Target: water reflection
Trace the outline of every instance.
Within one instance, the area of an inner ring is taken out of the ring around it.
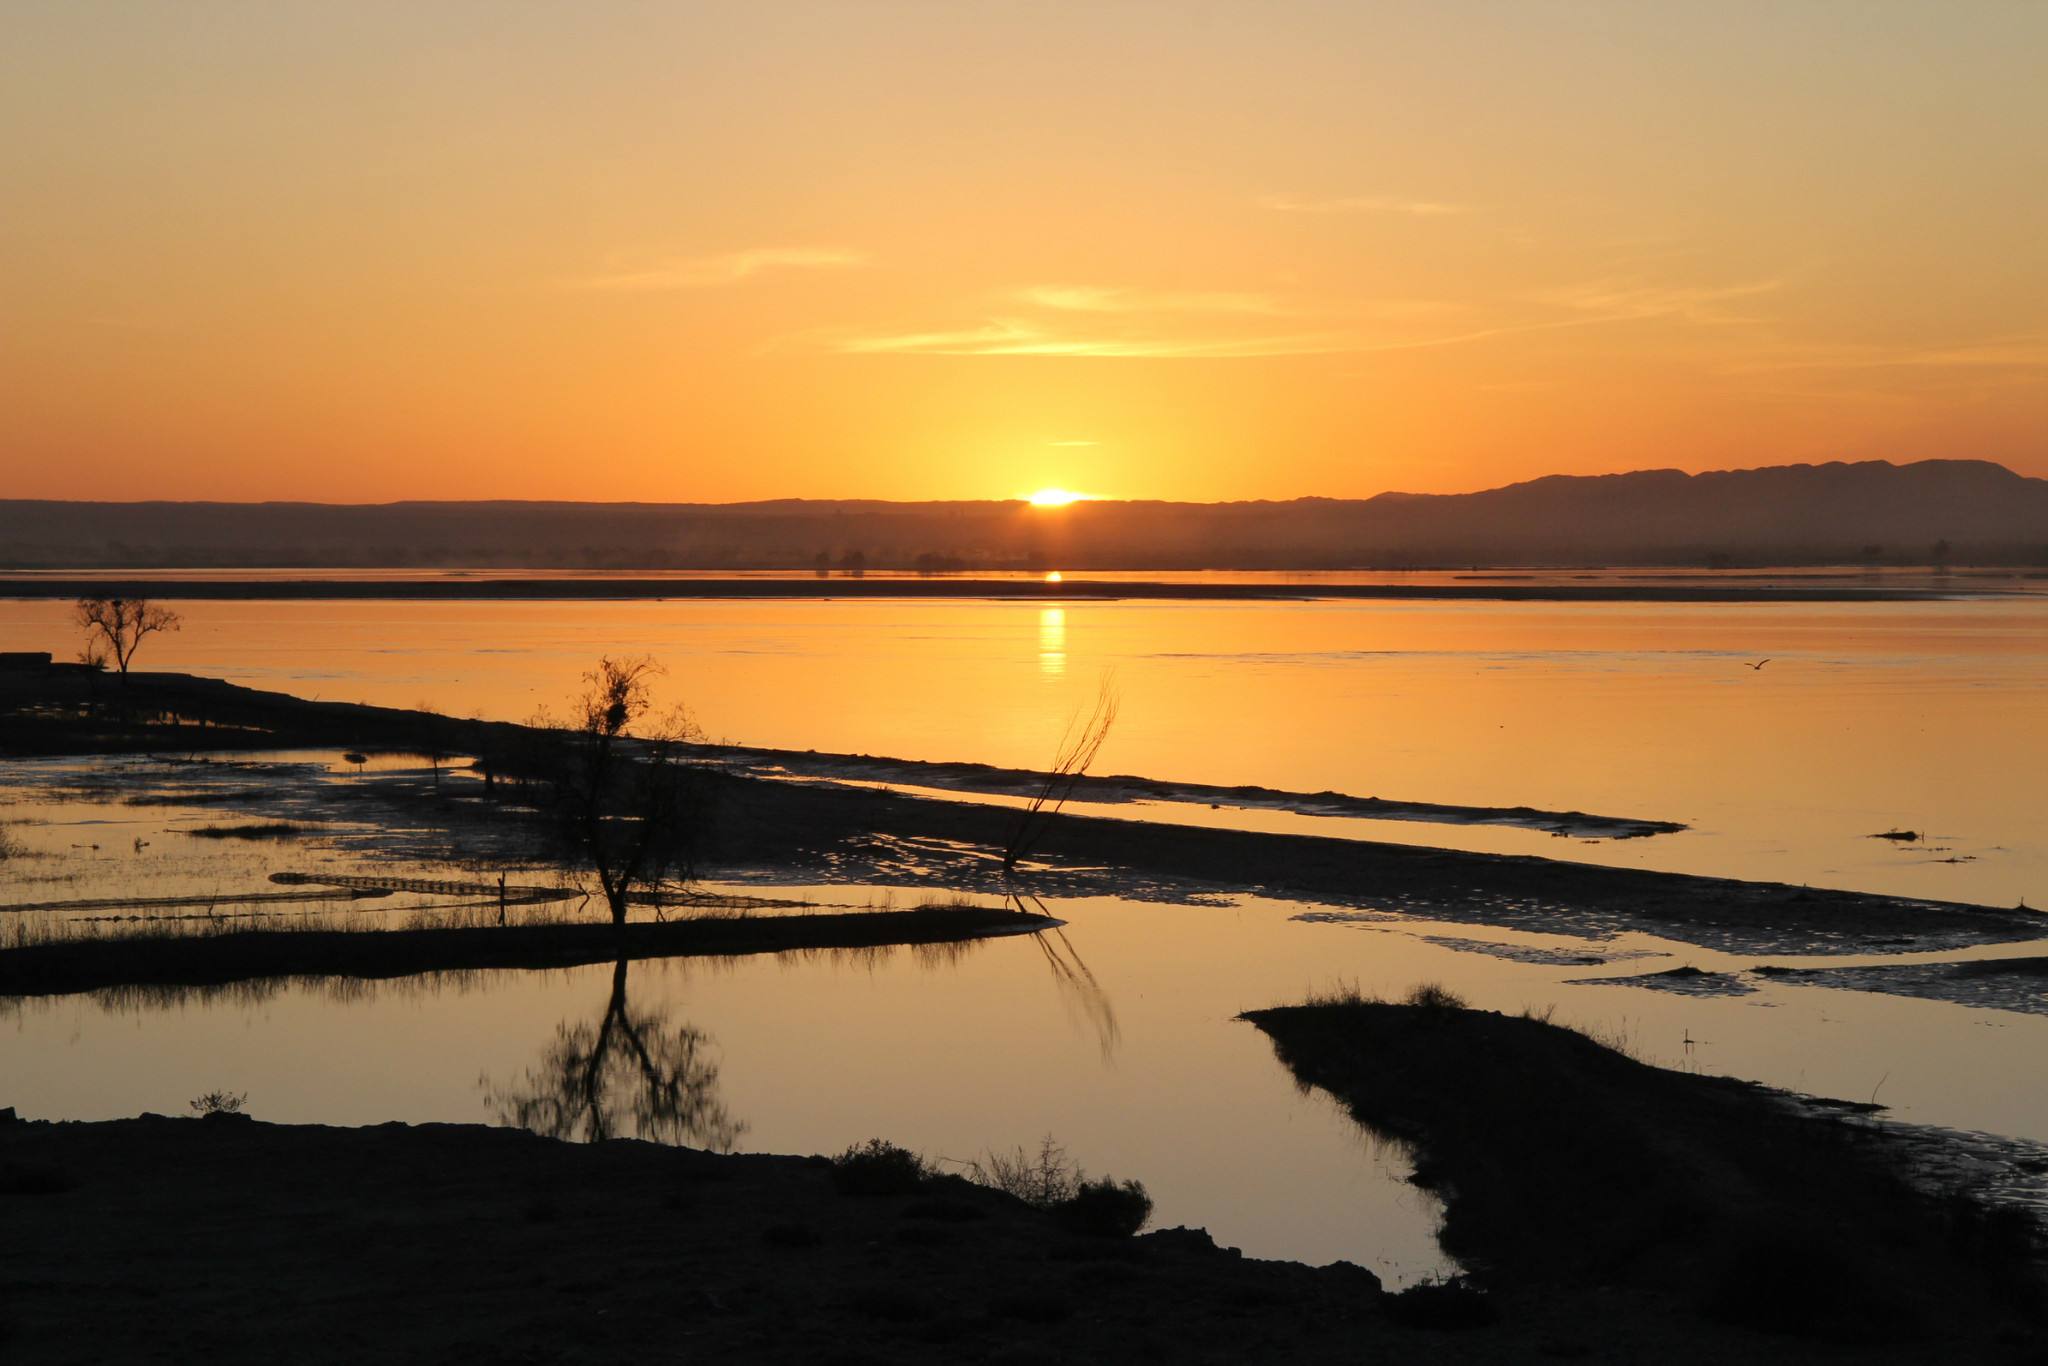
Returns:
[[[1151,777],[1462,804],[1616,813],[1685,821],[1695,832],[1653,846],[1556,846],[1567,858],[1996,905],[2048,900],[2048,850],[2029,783],[2048,760],[2039,678],[2048,667],[2048,591],[1991,601],[1787,604],[1056,601],[211,602],[186,631],[163,641],[156,665],[294,693],[516,719],[564,688],[601,652],[693,660],[684,699],[715,733],[757,745],[1035,768],[1043,764],[1044,718],[1085,701],[1091,676],[1114,666],[1138,700],[1113,743],[1117,770]],[[60,645],[70,634],[67,603],[0,600],[0,638]],[[1865,837],[1895,826],[1927,832],[1924,844],[1901,848]],[[1459,835],[1394,829],[1386,835],[1434,844]],[[816,705],[819,678],[831,678],[832,706]],[[353,824],[371,814],[360,808],[326,813]]]
[[[1104,1063],[1111,1061],[1121,1040],[1121,1030],[1112,1000],[1060,926],[1034,933],[1029,936],[1044,958],[1057,991],[1071,1019],[1078,1020],[1095,1034]],[[1013,889],[1006,893],[1006,901],[1021,913],[1053,916],[1043,900],[1034,894]]]
[[[1111,1060],[1121,1039],[1120,1027],[1110,998],[1062,931],[1055,929],[1031,936],[1042,952],[1069,1015],[1082,1021],[1095,1033],[1104,1062]]]
[[[597,1022],[562,1021],[552,1044],[521,1082],[500,1089],[486,1076],[479,1081],[500,1123],[571,1141],[599,1141],[622,1136],[719,1152],[730,1152],[747,1126],[731,1114],[719,1096],[719,1067],[708,1055],[713,1043],[707,1034],[689,1025],[671,1025],[667,1008],[637,1011],[628,1002],[628,960],[615,963],[609,997]]]
[[[1062,676],[1066,671],[1067,628],[1065,610],[1057,606],[1040,609],[1038,625],[1038,663],[1040,672],[1049,677]]]

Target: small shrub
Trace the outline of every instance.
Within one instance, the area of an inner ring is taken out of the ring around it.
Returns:
[[[1123,1238],[1136,1235],[1150,1219],[1154,1204],[1142,1184],[1134,1180],[1118,1182],[1110,1178],[1080,1181],[1073,1195],[1054,1208],[1061,1222],[1073,1231],[1095,1237]]]
[[[967,1177],[976,1183],[1002,1191],[1038,1208],[1050,1209],[1072,1199],[1086,1176],[1081,1168],[1069,1160],[1066,1150],[1048,1133],[1034,1156],[1020,1146],[1007,1155],[991,1151],[967,1164]]]
[[[238,1116],[244,1113],[246,1094],[238,1094],[217,1090],[200,1095],[189,1102],[190,1107],[197,1116],[204,1118],[218,1116]]]
[[[863,1143],[852,1145],[832,1161],[832,1178],[835,1188],[842,1194],[873,1196],[915,1194],[936,1174],[924,1157],[876,1137]]]
[[[1447,1011],[1465,1009],[1467,1004],[1465,1000],[1439,983],[1423,983],[1415,987],[1404,1000],[1406,1005],[1421,1009]]]

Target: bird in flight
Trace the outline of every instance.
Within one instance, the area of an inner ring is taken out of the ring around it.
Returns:
[[[1771,662],[1770,657],[1762,660],[1754,662],[1749,662],[1745,661],[1746,666],[1755,671],[1760,671],[1767,663]]]

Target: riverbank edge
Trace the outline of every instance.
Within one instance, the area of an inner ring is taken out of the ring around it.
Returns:
[[[1062,922],[1050,917],[1003,908],[963,905],[826,914],[716,915],[613,924],[594,922],[351,931],[286,929],[65,939],[0,949],[0,997],[55,996],[116,987],[200,987],[263,979],[353,978],[375,980],[431,973],[502,969],[539,970],[670,957],[727,956],[944,944],[1055,928]]]
[[[1900,1144],[1863,1118],[1881,1107],[1815,1100],[1740,1080],[1655,1067],[1538,1015],[1471,1010],[1443,991],[1423,987],[1403,1003],[1348,996],[1244,1012],[1302,1086],[1325,1090],[1361,1124],[1411,1152],[1417,1183],[1445,1200],[1442,1245],[1511,1306],[1524,1297],[1603,1288],[1650,1297],[1702,1322],[1864,1349],[1907,1342],[1996,1353],[2048,1344],[2048,1238],[2031,1213],[1958,1187],[1930,1189],[1927,1138]]]

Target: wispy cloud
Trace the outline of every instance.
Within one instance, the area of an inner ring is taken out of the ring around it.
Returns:
[[[1781,290],[1783,282],[1775,279],[1720,286],[1676,286],[1613,278],[1533,295],[1535,302],[1593,316],[1597,321],[1618,321],[1669,317],[1700,325],[1754,322],[1756,318],[1729,307],[1736,300],[1754,298]]]
[[[803,246],[799,247],[763,247],[705,256],[672,259],[645,269],[581,277],[570,282],[574,287],[610,292],[655,292],[713,288],[737,284],[763,273],[782,270],[852,269],[868,264],[869,258],[864,252],[842,247]]]
[[[1192,313],[1274,315],[1289,311],[1271,295],[1253,292],[1163,292],[1101,286],[1046,285],[1026,288],[1015,295],[1020,302],[1040,308],[1066,312],[1121,314]]]
[[[1314,197],[1287,195],[1266,195],[1258,201],[1261,207],[1278,212],[1318,214],[1390,214],[1417,217],[1433,217],[1465,214],[1473,211],[1471,206],[1441,201],[1393,196],[1365,195]]]
[[[812,337],[812,342],[843,353],[969,356],[1022,356],[1214,358],[1308,354],[1346,349],[1348,340],[1334,331],[1280,330],[1270,321],[1262,328],[1255,319],[1276,319],[1294,312],[1280,297],[1261,292],[1192,290],[1168,291],[1105,285],[1041,284],[1008,291],[990,313],[961,326],[858,335],[838,334]]]
[[[1354,340],[1336,333],[1299,333],[1238,336],[1186,336],[1152,332],[1090,333],[1056,329],[1018,319],[993,319],[976,326],[947,330],[842,337],[826,341],[827,348],[848,354],[896,354],[950,356],[1016,356],[1143,358],[1234,358],[1326,353],[1354,349]]]
[[[1500,302],[1491,308],[1432,299],[1383,299],[1330,304],[1310,327],[1259,327],[1256,319],[1311,318],[1310,312],[1263,293],[1199,292],[1166,293],[1100,286],[1034,286],[1004,296],[1015,307],[959,326],[886,332],[810,334],[801,344],[846,354],[1044,357],[1241,358],[1411,351],[1460,346],[1513,335],[1662,319],[1685,325],[1721,325],[1757,321],[1737,311],[1736,303],[1780,289],[1776,280],[1704,286],[1611,277]],[[1459,328],[1445,326],[1460,313],[1470,320]],[[1427,319],[1437,319],[1438,330],[1421,329]]]

